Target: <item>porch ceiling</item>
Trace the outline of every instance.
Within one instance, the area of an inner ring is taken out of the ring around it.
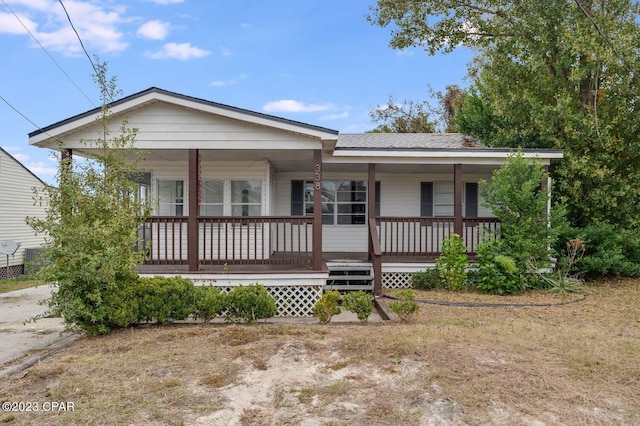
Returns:
[[[222,161],[226,162],[241,161],[260,161],[267,160],[275,167],[278,172],[292,172],[313,170],[313,152],[301,150],[266,150],[200,150],[200,157],[202,161]],[[433,173],[444,174],[453,173],[453,164],[376,164],[376,174],[409,173]],[[143,161],[176,161],[188,163],[188,150],[180,149],[173,150],[154,150],[146,152],[143,156]],[[367,173],[369,164],[360,162],[350,163],[340,163],[324,162],[323,167],[323,172],[347,173]],[[463,173],[478,174],[486,174],[495,169],[495,165],[465,164],[463,168]],[[74,154],[85,156],[90,155],[80,150],[74,150]]]
[[[302,170],[312,170],[313,160],[313,151],[295,150],[273,150],[265,149],[263,150],[200,150],[200,157],[201,161],[222,161],[226,162],[241,161],[257,161],[268,160],[278,171],[283,172]],[[182,161],[186,163],[188,160],[188,150],[153,150],[144,154],[143,159],[150,161]]]

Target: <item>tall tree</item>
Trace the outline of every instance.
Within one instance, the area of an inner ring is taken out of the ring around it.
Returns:
[[[370,21],[381,26],[395,24],[391,40],[392,47],[423,46],[430,54],[449,52],[458,46],[473,47],[479,54],[469,69],[473,85],[456,120],[459,129],[495,146],[557,148],[565,149],[565,158],[554,171],[559,180],[557,193],[567,204],[572,218],[578,223],[605,220],[624,226],[638,226],[640,222],[640,105],[640,51],[636,48],[640,44],[639,5],[631,0],[520,0],[408,0],[400,2],[380,0],[371,10]]]
[[[430,106],[428,101],[418,103],[408,100],[398,103],[390,96],[387,105],[377,107],[368,114],[374,123],[381,123],[370,132],[375,133],[430,133],[435,132],[437,122],[430,117]]]
[[[49,302],[52,311],[62,316],[68,329],[88,330],[91,334],[107,333],[106,319],[109,310],[104,300],[105,294],[120,282],[131,282],[137,275],[133,268],[144,260],[145,252],[134,250],[138,242],[138,232],[151,211],[151,200],[137,198],[138,185],[133,181],[138,172],[140,153],[133,147],[138,129],[128,128],[126,120],[122,122],[116,134],[111,134],[109,104],[118,94],[114,78],[107,78],[107,65],[99,62],[94,79],[100,88],[102,105],[96,121],[99,130],[96,139],[82,141],[93,150],[93,158],[73,164],[69,158],[62,161],[57,174],[58,186],[48,186],[35,194],[36,201],[47,200],[46,218],[29,217],[28,221],[35,231],[45,235],[44,251],[41,259],[43,264],[40,275],[44,282],[56,282],[57,288]]]

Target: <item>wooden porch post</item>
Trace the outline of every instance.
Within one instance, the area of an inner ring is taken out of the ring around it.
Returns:
[[[368,164],[368,184],[367,188],[368,192],[367,196],[368,204],[367,202],[368,220],[370,223],[372,219],[375,219],[375,207],[376,203],[375,194],[376,196],[375,187],[375,181],[376,179],[375,174],[376,164]],[[372,241],[373,240],[369,239],[369,253],[371,254],[372,245]]]
[[[548,177],[542,180],[541,185],[540,185],[542,192],[547,194],[547,203],[544,213],[543,211],[543,216],[544,218],[548,218],[550,211],[550,205],[551,199],[549,191],[549,177]],[[545,174],[548,175],[549,171],[549,166],[544,164],[543,169]]]
[[[322,151],[318,149],[313,153],[314,163],[313,192],[314,196],[314,206],[313,239],[312,249],[313,251],[313,264],[314,270],[320,271],[323,267],[322,254]]]
[[[199,241],[198,222],[197,218],[199,213],[199,188],[200,184],[199,179],[199,149],[189,149],[188,171],[189,177],[189,186],[188,190],[189,198],[189,208],[187,230],[188,251],[187,251],[189,271],[197,271],[199,268]]]
[[[368,256],[373,265],[373,284],[374,296],[378,296],[382,295],[381,262],[381,258],[379,246],[377,243],[378,239],[375,215],[376,217],[376,177],[375,164],[369,164],[368,173],[368,203],[367,208],[368,212],[369,234],[369,252]]]
[[[462,236],[463,225],[462,214],[462,188],[463,184],[462,177],[462,164],[454,164],[454,228],[454,232],[461,236]]]

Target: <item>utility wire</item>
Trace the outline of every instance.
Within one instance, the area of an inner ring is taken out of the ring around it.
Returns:
[[[93,69],[95,73],[95,75],[98,75],[98,71],[90,56],[87,51],[81,38],[75,27],[65,6],[62,0],[58,0],[63,9],[70,25],[76,35],[85,54],[91,64]]]
[[[95,108],[97,106],[82,89],[78,85],[44,47],[31,31],[28,28],[21,19],[7,3],[5,0],[2,0],[3,3],[11,13],[15,16],[18,21],[27,32],[32,38],[47,55],[52,61],[67,78],[82,94]]]
[[[52,139],[57,140],[57,138],[55,138],[39,126],[27,116],[19,110],[8,101],[1,95],[0,96],[0,100],[1,100],[12,109],[30,123],[39,130],[48,136]]]

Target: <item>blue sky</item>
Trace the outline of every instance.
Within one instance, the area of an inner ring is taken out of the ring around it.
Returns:
[[[375,0],[113,0],[92,1],[62,0],[89,54],[109,63],[109,75],[117,77],[118,89],[126,96],[153,86],[187,95],[322,126],[344,132],[362,132],[374,127],[368,116],[368,111],[386,103],[389,97],[419,101],[429,98],[428,86],[441,91],[448,84],[468,85],[464,78],[473,53],[460,48],[449,55],[430,57],[422,49],[392,50],[388,45],[391,30],[372,26],[364,19]],[[40,128],[99,106],[99,91],[92,78],[93,70],[58,0],[0,0],[0,95]],[[53,182],[56,165],[48,151],[29,147],[27,134],[37,128],[0,99],[0,145],[45,181]]]

